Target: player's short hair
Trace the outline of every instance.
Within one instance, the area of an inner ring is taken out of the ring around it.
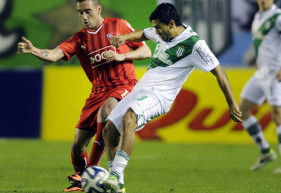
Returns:
[[[177,27],[182,25],[182,22],[181,17],[178,11],[174,5],[169,3],[160,3],[156,8],[151,14],[149,18],[150,22],[153,20],[159,20],[160,22],[165,24],[168,25],[171,20],[174,20]]]
[[[100,0],[92,0],[95,6],[101,5],[100,2]],[[82,2],[87,0],[76,0],[76,4],[78,2]]]

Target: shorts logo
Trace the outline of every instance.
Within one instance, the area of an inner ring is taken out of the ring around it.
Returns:
[[[104,52],[112,50],[112,51],[116,52],[116,48],[114,46],[110,45],[110,46],[105,47],[95,51],[88,54],[90,60],[93,67],[94,68],[106,63],[110,63],[109,62],[105,60]]]
[[[127,89],[123,89],[126,91],[122,94],[121,95],[122,99],[123,98],[127,95],[128,91]]]
[[[138,97],[137,101],[141,101],[145,99],[146,97],[147,99],[147,96],[143,96],[139,98]]]

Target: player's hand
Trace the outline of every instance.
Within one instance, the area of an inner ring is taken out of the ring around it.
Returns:
[[[113,36],[111,39],[111,44],[115,47],[117,48],[125,43],[125,38],[122,36]]]
[[[22,37],[22,42],[19,42],[18,45],[18,52],[16,53],[21,54],[25,54],[32,53],[34,47],[31,42],[24,37]]]
[[[238,122],[243,122],[242,118],[240,117],[242,117],[242,113],[239,108],[239,107],[236,103],[234,104],[229,106],[229,109],[230,117],[233,121]]]
[[[109,51],[104,52],[104,56],[106,60],[106,61],[110,62],[115,61],[124,61],[126,57],[125,58],[125,54],[119,54],[111,50]]]
[[[276,75],[277,80],[280,82],[281,82],[281,71],[280,69]]]

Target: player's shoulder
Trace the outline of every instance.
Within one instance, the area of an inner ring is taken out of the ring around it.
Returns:
[[[124,19],[118,18],[105,18],[106,23],[120,22]]]

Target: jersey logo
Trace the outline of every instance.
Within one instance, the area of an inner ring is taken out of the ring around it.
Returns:
[[[185,50],[183,47],[179,47],[176,53],[177,57],[181,57],[183,54]]]
[[[104,64],[108,63],[110,62],[106,61],[104,54],[104,52],[112,50],[112,51],[116,52],[116,48],[114,46],[110,45],[110,46],[105,47],[97,50],[88,54],[90,60],[93,67],[91,68],[94,68]]]
[[[110,41],[112,40],[110,39],[114,36],[116,36],[116,33],[112,33],[111,35],[110,33],[106,35],[107,39]]]

